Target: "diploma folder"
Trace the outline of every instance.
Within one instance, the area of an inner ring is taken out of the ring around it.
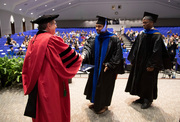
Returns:
[[[82,65],[79,70],[80,71],[85,72],[95,67],[93,66],[95,65],[86,64],[82,64]]]

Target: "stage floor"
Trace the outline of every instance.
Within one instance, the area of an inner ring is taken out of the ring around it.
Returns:
[[[93,111],[88,108],[89,101],[85,99],[85,97],[83,94],[88,75],[84,74],[80,75],[76,75],[72,80],[72,84],[69,84],[70,89],[71,101],[71,122],[179,122],[180,114],[180,74],[176,74],[176,79],[171,79],[167,78],[163,79],[161,78],[163,74],[161,73],[159,74],[158,85],[158,98],[153,102],[152,106],[148,109],[144,110],[140,108],[140,104],[132,104],[133,101],[139,97],[135,96],[132,96],[128,93],[124,92],[128,77],[130,73],[126,73],[122,75],[118,75],[111,104],[108,111],[100,115],[95,114]],[[24,111],[27,100],[27,96],[23,96],[23,89],[4,89],[0,91],[0,122],[32,122],[31,118],[23,116]]]

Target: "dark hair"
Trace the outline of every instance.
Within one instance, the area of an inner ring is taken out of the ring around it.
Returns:
[[[7,37],[7,41],[9,41],[10,43],[11,39],[10,37],[9,37]]]
[[[38,29],[39,30],[45,30],[47,27],[47,23],[41,23],[43,24],[39,24]],[[53,24],[53,20],[49,22],[47,22]]]
[[[38,29],[39,30],[45,30],[47,26],[47,23],[43,23],[45,24],[39,24]]]
[[[7,37],[7,44],[10,45],[12,44],[9,42],[11,42],[11,38],[9,37]]]

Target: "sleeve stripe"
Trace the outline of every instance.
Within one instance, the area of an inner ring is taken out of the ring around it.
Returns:
[[[155,34],[161,34],[158,32],[154,32],[156,33],[152,33]]]
[[[65,67],[68,68],[72,66],[79,58],[79,55],[77,55],[76,59],[75,59],[70,63]]]
[[[69,46],[66,50],[59,54],[60,56],[61,57],[62,57],[71,51],[71,47]]]
[[[61,61],[64,63],[70,60],[76,55],[75,50],[71,55]]]

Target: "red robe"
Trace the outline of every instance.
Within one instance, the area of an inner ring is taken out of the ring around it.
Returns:
[[[33,122],[70,122],[70,99],[69,92],[68,79],[70,79],[78,72],[82,59],[77,53],[66,44],[64,42],[61,37],[54,36],[49,33],[42,33],[30,40],[23,66],[22,74],[24,93],[25,95],[30,94],[36,83],[38,88],[36,107],[36,118],[33,118]],[[64,87],[68,93],[64,96]]]

